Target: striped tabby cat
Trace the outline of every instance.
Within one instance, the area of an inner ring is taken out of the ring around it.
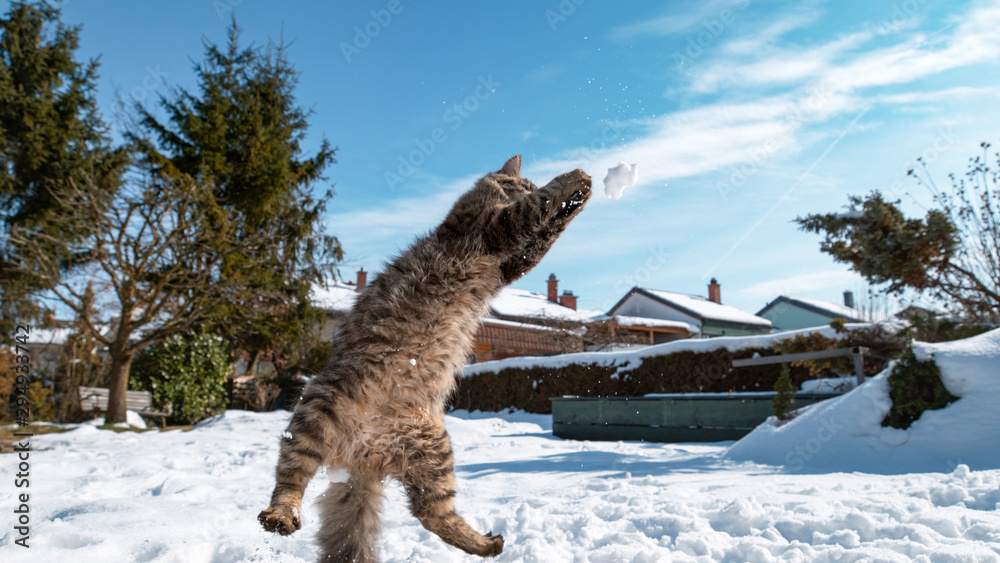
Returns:
[[[521,156],[514,156],[499,171],[485,176],[457,201],[443,223],[390,264],[359,297],[335,343],[327,367],[306,386],[282,441],[271,503],[258,517],[266,530],[288,535],[301,527],[300,508],[305,487],[321,464],[332,470],[345,470],[349,476],[345,483],[332,483],[320,501],[320,562],[375,562],[380,523],[378,514],[384,481],[388,476],[403,482],[411,511],[424,527],[447,543],[476,556],[497,556],[503,549],[503,536],[475,532],[454,509],[456,490],[452,450],[444,422],[445,403],[455,384],[454,375],[470,352],[473,337],[491,299],[506,285],[533,269],[590,197],[591,179],[579,169],[562,175],[540,189],[520,176]]]

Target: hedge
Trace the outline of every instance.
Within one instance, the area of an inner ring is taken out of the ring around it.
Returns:
[[[898,354],[902,347],[892,337],[877,329],[849,330],[836,339],[817,333],[802,334],[765,346],[730,352],[721,340],[718,348],[710,352],[679,351],[669,354],[670,346],[664,346],[664,355],[644,356],[637,365],[572,363],[563,367],[512,367],[460,377],[450,405],[456,409],[496,411],[512,408],[534,413],[551,414],[550,397],[566,395],[607,397],[624,396],[639,396],[651,393],[667,393],[772,391],[781,373],[781,364],[733,368],[732,361],[736,359],[833,349],[863,345],[890,357]],[[852,357],[789,363],[791,382],[798,388],[806,380],[854,373]],[[872,358],[865,358],[865,375],[874,375],[883,369],[885,362]]]

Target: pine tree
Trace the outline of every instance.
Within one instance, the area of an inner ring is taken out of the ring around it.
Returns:
[[[906,218],[899,208],[899,201],[888,201],[877,191],[866,197],[849,196],[848,212],[809,215],[796,220],[803,230],[824,235],[820,248],[839,262],[848,264],[871,284],[883,284],[886,292],[897,293],[909,289],[928,294],[943,301],[959,316],[991,324],[1000,323],[1000,152],[989,153],[990,144],[983,142],[982,154],[971,158],[964,176],[951,175],[951,188],[939,189],[923,162],[909,173],[934,196],[934,205],[923,218]]]
[[[298,78],[281,46],[240,48],[239,31],[233,21],[225,50],[206,42],[204,62],[197,66],[198,92],[179,90],[173,98],[160,101],[167,118],[162,122],[149,110],[138,105],[139,125],[127,135],[141,157],[164,174],[187,175],[214,186],[219,213],[237,212],[240,236],[268,235],[276,244],[265,254],[229,258],[224,267],[224,278],[257,288],[256,296],[249,301],[222,304],[226,321],[215,327],[251,355],[251,367],[264,352],[305,346],[310,327],[320,316],[308,301],[311,285],[333,275],[335,263],[343,257],[338,239],[325,234],[321,219],[331,192],[315,199],[310,188],[321,180],[324,169],[334,162],[335,151],[325,139],[316,154],[305,158],[300,144],[306,133],[308,112],[296,106],[293,92]]]
[[[5,19],[0,20],[0,177],[0,291],[3,295],[0,305],[0,330],[7,333],[10,323],[25,321],[39,310],[31,304],[30,295],[39,288],[32,285],[30,278],[14,273],[21,259],[9,236],[12,225],[40,227],[44,232],[65,238],[75,238],[74,226],[62,221],[53,221],[62,211],[54,193],[69,182],[77,181],[84,175],[109,195],[117,190],[127,157],[124,151],[110,148],[106,125],[98,113],[94,97],[98,63],[92,60],[83,65],[72,58],[79,41],[80,27],[66,27],[59,22],[59,10],[46,3],[12,2]]]
[[[796,416],[795,399],[795,388],[791,381],[790,372],[790,367],[786,364],[782,364],[780,376],[775,385],[776,395],[772,401],[772,407],[778,420],[783,421],[790,420]]]

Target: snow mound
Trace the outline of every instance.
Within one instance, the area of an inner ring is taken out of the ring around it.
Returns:
[[[619,162],[617,166],[609,168],[607,175],[604,180],[606,195],[613,199],[618,200],[625,189],[636,184],[638,180],[638,163],[630,165],[624,162]]]
[[[1000,328],[970,339],[934,344],[914,342],[914,352],[918,359],[934,359],[941,371],[943,384],[958,400],[941,409],[927,411],[907,429],[883,427],[881,421],[892,406],[887,381],[891,367],[847,394],[809,406],[790,422],[778,425],[773,417],[731,447],[726,454],[727,459],[783,466],[791,472],[816,473],[851,471],[884,474],[898,474],[920,472],[952,472],[962,464],[976,470],[1000,468],[1000,410],[995,407],[1000,392]]]
[[[147,426],[143,418],[136,411],[127,410],[126,417],[127,415],[126,422],[122,423],[117,423],[113,426],[117,428],[127,428],[134,427],[140,429],[147,429]],[[103,426],[105,423],[105,418],[99,417],[86,422],[85,425],[96,426]]]

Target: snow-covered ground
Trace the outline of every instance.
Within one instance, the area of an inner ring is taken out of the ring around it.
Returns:
[[[553,438],[549,415],[457,412],[447,418],[458,465],[458,509],[477,530],[503,533],[508,543],[498,561],[548,562],[771,561],[855,561],[1000,562],[1000,465],[994,452],[944,453],[962,433],[964,447],[1000,443],[1000,410],[987,393],[1000,375],[1000,330],[967,344],[923,346],[918,353],[939,360],[947,387],[963,398],[914,425],[902,441],[854,431],[874,428],[867,420],[849,421],[862,399],[878,406],[864,390],[879,386],[877,378],[842,398],[840,409],[822,411],[849,427],[824,442],[809,415],[778,429],[796,430],[783,435],[765,426],[739,443],[673,444],[577,442]],[[315,498],[326,487],[320,474],[307,491],[303,530],[287,538],[264,533],[255,518],[268,501],[279,439],[290,414],[229,411],[186,432],[116,433],[85,425],[66,433],[34,437],[30,461],[30,549],[12,545],[16,535],[9,524],[3,530],[0,561],[74,562],[310,562],[314,560]],[[443,544],[408,514],[401,489],[393,484],[383,507],[384,531],[378,546],[383,561],[480,561]],[[836,470],[849,469],[852,454],[863,464],[880,455],[879,474],[829,471],[829,455],[813,451],[814,464],[799,468],[781,455],[773,466],[758,462],[776,452],[812,451],[811,438],[822,452],[841,452]],[[15,456],[0,456],[0,492],[8,519],[13,511]],[[911,466],[920,447],[924,455],[914,473]],[[940,440],[926,441],[928,432],[937,432]]]

